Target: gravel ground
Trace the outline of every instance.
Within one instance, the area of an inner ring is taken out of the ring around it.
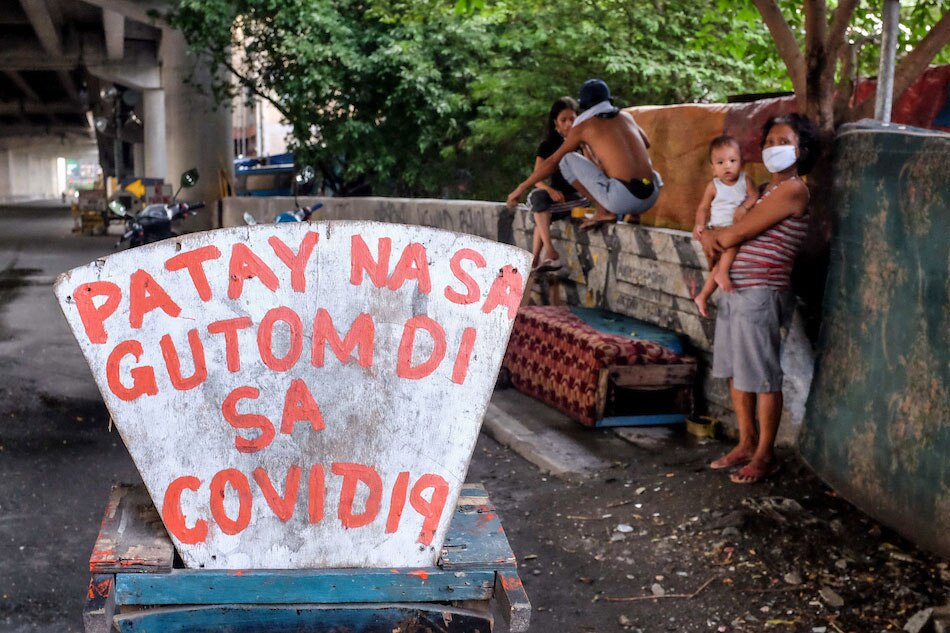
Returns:
[[[836,495],[792,455],[782,454],[783,470],[774,479],[751,487],[732,484],[725,474],[704,467],[727,447],[718,441],[698,442],[683,434],[658,451],[646,451],[631,446],[626,459],[585,482],[567,482],[544,476],[534,467],[484,435],[479,442],[468,479],[483,480],[499,512],[520,563],[525,586],[533,606],[531,631],[597,632],[604,631],[715,631],[844,632],[865,633],[900,630],[918,610],[946,604],[950,595],[950,572],[946,561],[919,550]]]

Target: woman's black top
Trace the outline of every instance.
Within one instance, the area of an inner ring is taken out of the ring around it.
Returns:
[[[554,172],[550,178],[550,186],[555,189],[568,196],[578,193],[566,180],[559,169]],[[560,147],[563,143],[563,138],[559,137],[555,142],[550,139],[545,139],[539,145],[535,155],[543,160],[554,154]]]

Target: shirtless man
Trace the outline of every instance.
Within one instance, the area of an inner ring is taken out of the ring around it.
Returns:
[[[596,209],[595,215],[580,225],[580,230],[589,230],[628,214],[640,215],[653,206],[663,185],[661,178],[653,168],[647,151],[649,139],[630,114],[613,106],[608,86],[601,80],[593,79],[585,82],[581,89],[579,103],[583,111],[558,150],[537,166],[533,173],[507,197],[507,207],[514,207],[523,194],[536,183],[548,177],[558,169],[577,191],[593,202]],[[597,165],[576,150],[585,146],[597,160]]]

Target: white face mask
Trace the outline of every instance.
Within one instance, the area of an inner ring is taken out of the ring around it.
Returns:
[[[772,173],[777,173],[783,171],[796,163],[797,159],[794,145],[780,145],[767,148],[762,151],[763,162],[767,170]]]

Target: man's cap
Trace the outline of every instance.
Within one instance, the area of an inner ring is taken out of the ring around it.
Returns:
[[[609,88],[603,80],[597,79],[591,79],[584,82],[580,90],[579,97],[579,107],[583,110],[603,101],[613,101],[610,92]]]

